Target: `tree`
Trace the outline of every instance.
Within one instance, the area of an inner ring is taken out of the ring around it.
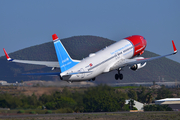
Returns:
[[[70,108],[74,109],[74,108],[76,105],[77,104],[72,98],[68,97],[63,97],[59,98],[56,98],[55,101],[57,109],[62,108]]]
[[[135,90],[131,89],[129,89],[128,92],[128,97],[132,99],[137,100],[138,96],[137,98],[137,94]]]
[[[0,99],[0,107],[3,108],[8,108],[9,105],[8,104],[6,100],[4,99]]]
[[[157,91],[157,98],[156,99],[170,98],[172,98],[173,97],[172,92],[163,85],[164,86],[160,86],[162,87]]]
[[[138,97],[138,101],[144,103],[146,103],[146,96],[145,87],[141,87],[139,91],[137,93]]]
[[[84,110],[83,96],[83,93],[81,93],[76,91],[72,94],[72,98],[74,99],[74,102],[75,100],[77,104],[76,105],[75,110],[74,108],[75,112],[83,112]]]
[[[62,96],[71,97],[72,96],[72,92],[69,91],[67,87],[64,87],[63,91],[62,89],[62,95],[61,93]]]
[[[153,98],[151,91],[150,93],[149,91],[146,95],[146,103],[148,103],[148,104],[152,102]]]
[[[115,89],[106,85],[99,85],[99,86],[91,88],[90,87],[87,91],[86,90],[83,98],[84,106],[84,110],[87,112],[102,112],[100,111],[108,112],[108,111],[110,112],[119,110],[123,109],[120,107],[123,106],[125,102],[125,99],[122,98],[121,94],[118,94],[121,92],[115,92]]]
[[[172,107],[171,109],[168,105],[147,105],[145,106],[144,107],[144,111],[172,111]]]
[[[55,102],[47,102],[45,105],[46,108],[52,110],[53,109],[57,109],[56,104]]]
[[[30,106],[30,108],[36,108],[41,105],[40,101],[38,101],[37,97],[33,92],[32,96],[28,96],[27,99],[27,101]]]
[[[132,109],[135,104],[133,99],[130,99],[128,103],[128,104],[130,108],[131,111]]]
[[[39,97],[39,101],[43,104],[45,104],[49,102],[53,101],[53,97],[54,96],[50,95],[43,94],[43,95]]]

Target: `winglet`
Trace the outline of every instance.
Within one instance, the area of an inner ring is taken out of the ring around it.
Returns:
[[[14,60],[10,58],[5,49],[4,47],[3,50],[8,61],[11,61]]]
[[[173,40],[172,41],[174,52],[175,55],[177,52],[177,50]]]
[[[59,39],[57,35],[55,34],[53,34],[52,37],[53,41],[58,40]]]

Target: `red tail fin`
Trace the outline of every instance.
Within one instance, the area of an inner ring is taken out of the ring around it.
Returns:
[[[53,41],[58,39],[58,36],[55,34],[53,34],[52,37]]]
[[[172,41],[174,52],[175,53],[177,53],[177,50],[173,40]]]
[[[3,47],[3,50],[8,61],[9,58],[10,60],[10,58],[5,49]]]

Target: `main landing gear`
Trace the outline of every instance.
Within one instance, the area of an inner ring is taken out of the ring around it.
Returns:
[[[120,67],[118,70],[118,74],[115,74],[115,79],[118,80],[118,79],[122,80],[123,78],[123,74],[120,73],[121,69]]]

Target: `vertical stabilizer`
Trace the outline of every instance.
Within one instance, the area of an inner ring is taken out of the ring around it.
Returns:
[[[71,58],[66,50],[60,40],[55,33],[54,35],[53,33],[52,37],[54,44],[55,48],[59,63],[61,71],[62,72],[63,72],[71,68],[80,62],[81,61],[75,60],[74,60]]]

